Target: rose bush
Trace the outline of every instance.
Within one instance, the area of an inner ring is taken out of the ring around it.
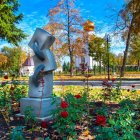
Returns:
[[[85,92],[84,87],[80,86],[65,86],[63,87],[59,86],[55,86],[54,89],[56,96],[58,95],[62,97],[61,102],[57,105],[57,109],[52,112],[54,120],[53,125],[49,127],[45,121],[39,123],[39,128],[41,125],[43,131],[47,131],[49,129],[53,127],[53,130],[57,131],[62,138],[67,139],[78,139],[79,131],[80,131],[79,126],[83,129],[85,128],[92,132],[95,135],[96,139],[122,139],[135,140],[136,135],[138,135],[139,125],[140,104],[139,106],[140,98],[140,92],[135,89],[134,86],[127,89],[121,89],[121,83],[115,80],[109,81],[105,80],[103,83],[103,88],[95,88],[89,85],[89,93]],[[5,106],[3,103],[4,102],[10,107],[12,107],[11,103],[14,102],[19,103],[20,98],[27,96],[28,86],[26,85],[17,85],[19,84],[6,85],[7,83],[5,80],[4,84],[0,85],[0,101],[1,108]],[[35,126],[35,122],[34,118],[28,107],[24,120],[30,124]],[[111,104],[116,104],[117,107],[110,108]],[[116,82],[118,86],[113,86]],[[80,130],[84,132],[86,130]],[[56,87],[56,91],[55,90]]]
[[[77,95],[76,97],[70,93],[68,93],[63,99],[57,109],[52,112],[53,115],[55,119],[55,124],[53,126],[60,134],[63,138],[67,138],[68,136],[74,138],[78,137],[77,136],[77,133],[75,127],[76,127],[76,123],[81,120],[82,116],[86,111],[86,107],[87,99],[86,95],[82,95],[78,94]]]

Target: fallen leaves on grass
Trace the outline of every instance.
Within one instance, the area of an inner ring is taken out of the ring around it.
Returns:
[[[78,140],[95,140],[95,136],[93,136],[91,135],[89,130],[85,130],[85,132],[84,130],[80,136],[79,136]]]

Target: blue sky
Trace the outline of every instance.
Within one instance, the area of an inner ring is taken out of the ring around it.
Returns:
[[[105,33],[109,33],[112,31],[110,30],[114,24],[114,22],[112,19],[111,21],[112,11],[111,9],[115,10],[116,12],[119,11],[124,3],[124,0],[77,0],[76,4],[76,8],[77,6],[81,12],[82,17],[86,20],[88,19],[92,20],[95,24],[95,34],[96,34],[103,37]],[[47,24],[48,20],[46,16],[49,9],[53,7],[57,4],[58,0],[27,0],[29,1],[23,0],[19,0],[19,1],[21,5],[18,11],[24,14],[24,17],[23,21],[19,24],[19,27],[23,29],[25,33],[26,33],[30,36],[27,39],[22,42],[21,41],[21,45],[27,48],[27,45],[36,27],[42,27]],[[112,39],[112,43],[111,50],[114,52],[118,53],[123,51],[124,47],[124,46],[123,42],[119,41],[119,43],[117,39]],[[7,44],[8,43],[4,42],[3,43],[0,47]]]

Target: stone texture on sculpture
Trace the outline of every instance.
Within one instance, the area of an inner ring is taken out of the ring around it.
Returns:
[[[21,115],[24,115],[24,111],[26,107],[30,106],[32,107],[34,111],[33,112],[36,117],[41,117],[39,118],[46,117],[47,117],[52,109],[56,108],[56,104],[53,105],[51,104],[52,100],[53,80],[53,72],[57,67],[54,56],[50,49],[51,45],[54,43],[55,39],[51,34],[44,30],[39,28],[37,28],[30,42],[29,43],[30,48],[33,50],[35,55],[33,57],[35,68],[34,74],[29,78],[29,87],[28,98],[22,98],[20,102],[20,109]],[[58,101],[59,103],[59,98]]]
[[[53,97],[52,96],[52,92],[53,88],[52,84],[53,86],[53,74],[51,73],[46,75],[45,75],[43,79],[45,84],[44,88],[42,88],[42,84],[40,82],[39,86],[35,86],[32,81],[32,75],[29,79],[29,94],[28,92],[29,97],[31,97],[36,98],[34,97],[39,98]]]
[[[52,93],[53,83],[53,75],[52,71],[53,71],[57,68],[53,53],[51,52],[50,47],[53,43],[55,39],[54,37],[47,32],[42,29],[37,28],[29,44],[30,47],[34,50],[33,48],[34,44],[37,44],[38,49],[44,54],[44,58],[43,62],[42,59],[38,58],[37,55],[34,55],[33,57],[35,68],[36,69],[41,64],[42,64],[46,67],[42,70],[46,72],[46,73],[49,72],[49,74],[45,74],[43,78],[44,78],[44,81],[45,85],[43,91],[43,97],[50,97]],[[29,97],[41,97],[42,95],[40,91],[42,87],[41,83],[40,83],[37,88],[34,83],[32,81],[32,77],[31,75],[29,82]],[[37,51],[36,53],[38,53]]]

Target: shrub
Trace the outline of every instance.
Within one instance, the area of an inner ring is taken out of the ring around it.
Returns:
[[[128,109],[130,108],[126,107],[123,107],[125,108],[120,108],[115,114],[111,115],[109,119],[108,120],[108,125],[104,127],[98,127],[96,133],[97,131],[97,135],[96,139],[103,140],[101,139],[108,140],[136,140],[135,135],[136,132],[138,132],[136,129],[136,122],[134,118],[135,113],[133,113],[135,112]]]
[[[53,126],[62,137],[63,139],[67,139],[69,137],[75,138],[77,137],[77,133],[75,127],[77,122],[80,121],[83,115],[86,111],[86,104],[87,100],[86,95],[82,95],[82,96],[78,94],[78,96],[75,96],[70,93],[68,93],[62,100],[60,104],[57,109],[53,111],[53,116],[55,119],[55,124]]]

